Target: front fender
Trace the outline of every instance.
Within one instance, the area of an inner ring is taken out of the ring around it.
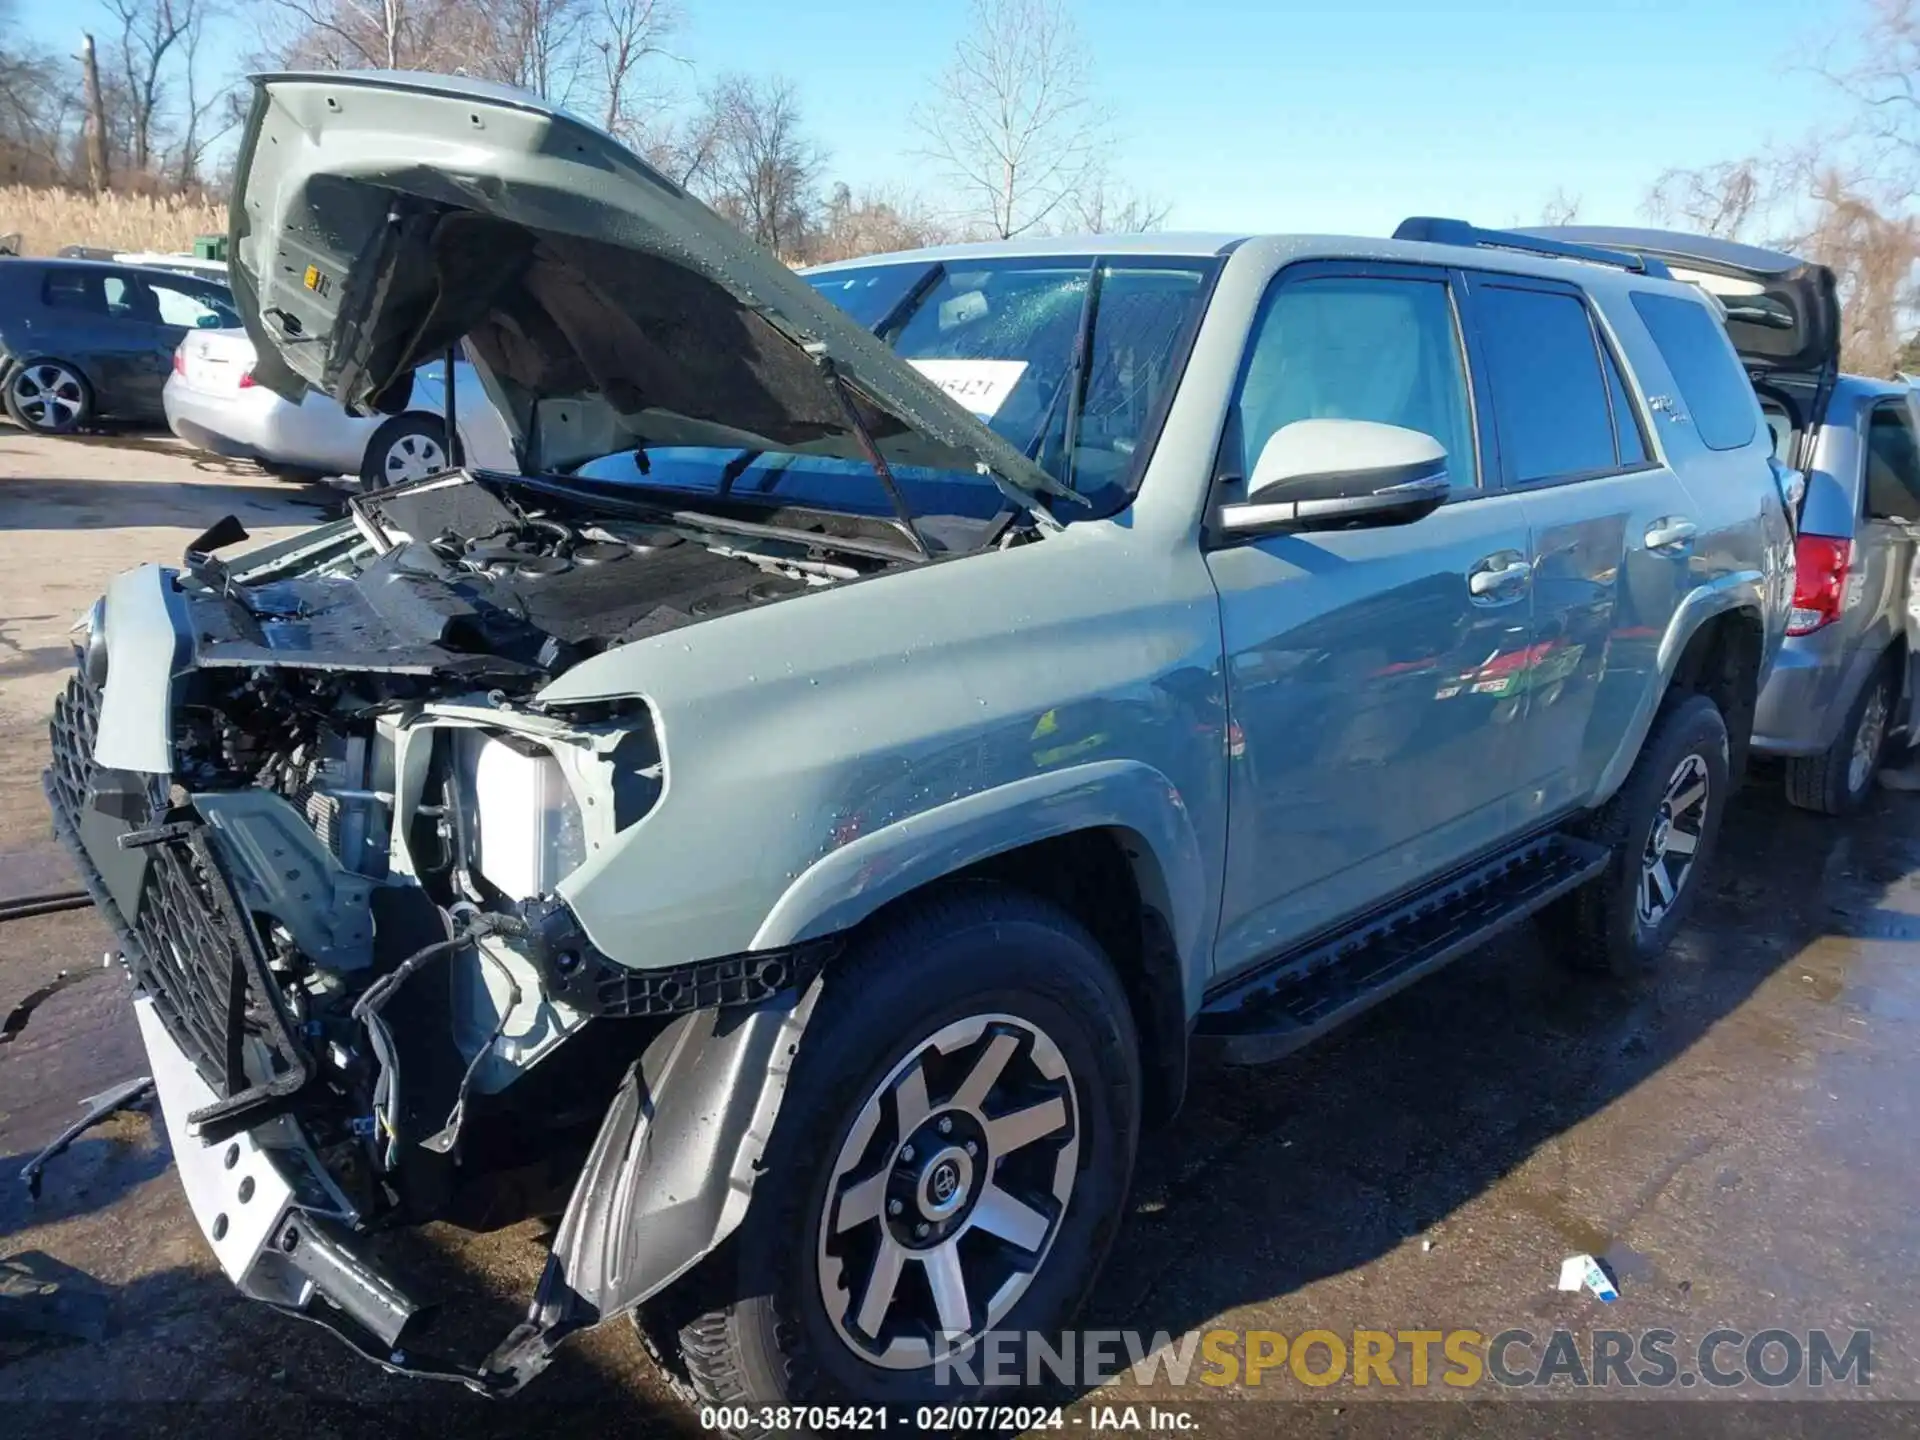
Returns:
[[[1206,981],[1207,878],[1200,845],[1181,793],[1162,772],[1142,762],[1115,758],[1033,775],[941,804],[860,837],[814,862],[785,890],[761,924],[750,949],[772,949],[848,930],[885,904],[927,884],[1018,846],[1083,830],[1112,827],[1131,833],[1158,868],[1157,881],[1146,891],[1163,909],[1178,959],[1188,1010],[1196,1009]]]

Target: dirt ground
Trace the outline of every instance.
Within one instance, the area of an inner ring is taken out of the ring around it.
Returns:
[[[1200,1077],[1178,1125],[1146,1140],[1131,1214],[1083,1325],[1180,1337],[1207,1330],[1306,1332],[1673,1330],[1681,1357],[1713,1329],[1871,1332],[1870,1386],[1698,1389],[1427,1387],[1421,1397],[1499,1404],[1375,1404],[1410,1394],[1403,1351],[1400,1387],[1305,1386],[1281,1365],[1258,1387],[1123,1383],[1072,1399],[1064,1429],[1103,1429],[1103,1407],[1153,1404],[1205,1437],[1381,1432],[1524,1436],[1594,1429],[1599,1413],[1644,1415],[1646,1433],[1695,1432],[1710,1411],[1730,1434],[1920,1431],[1920,1407],[1892,1404],[1729,1405],[1768,1397],[1920,1401],[1920,1158],[1920,799],[1880,794],[1858,821],[1837,824],[1789,810],[1764,772],[1736,803],[1696,919],[1656,978],[1630,987],[1570,978],[1548,965],[1529,932],[1407,992],[1340,1036],[1275,1069]],[[0,1338],[0,1413],[93,1435],[696,1434],[622,1324],[574,1342],[534,1388],[507,1404],[380,1374],[320,1331],[238,1299],[218,1273],[181,1196],[156,1119],[139,1110],[102,1125],[51,1166],[37,1202],[12,1177],[95,1094],[143,1069],[121,972],[101,967],[109,937],[87,910],[0,924],[0,1015],[66,970],[77,977],[0,1040],[0,1256],[43,1252],[105,1288],[110,1324],[103,1339]],[[153,439],[47,441],[0,427],[0,899],[58,880],[38,787],[46,713],[68,667],[67,629],[114,572],[142,560],[176,561],[186,540],[228,511],[262,537],[321,518],[331,497]],[[435,1229],[409,1242],[407,1263],[449,1294],[448,1340],[497,1338],[516,1319],[544,1258],[543,1231],[533,1223],[483,1237]],[[1614,1305],[1554,1289],[1562,1258],[1579,1251],[1606,1257],[1623,1292]],[[1684,1404],[1622,1407],[1617,1400],[1653,1394]]]

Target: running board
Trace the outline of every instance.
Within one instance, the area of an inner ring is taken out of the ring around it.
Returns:
[[[1559,834],[1545,834],[1426,887],[1390,910],[1377,912],[1268,966],[1207,1003],[1199,1014],[1192,1039],[1195,1058],[1226,1065],[1258,1065],[1281,1059],[1374,1005],[1474,949],[1600,873],[1612,853],[1599,844]]]

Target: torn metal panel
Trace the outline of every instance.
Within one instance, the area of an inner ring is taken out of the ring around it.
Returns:
[[[699,1010],[673,1022],[655,1039],[622,1083],[577,1183],[525,1322],[489,1357],[484,1370],[511,1393],[542,1371],[565,1336],[630,1311],[680,1277],[736,1229],[744,1215],[805,1026],[821,989],[817,980],[804,991],[741,1015]]]

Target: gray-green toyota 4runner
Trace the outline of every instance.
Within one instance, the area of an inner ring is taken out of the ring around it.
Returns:
[[[1140,1129],[1175,1112],[1194,1064],[1270,1062],[1530,914],[1572,963],[1630,973],[1658,956],[1697,893],[1791,599],[1793,532],[1767,430],[1711,298],[1642,257],[1420,219],[1391,240],[1154,235],[954,247],[793,274],[604,134],[521,93],[432,76],[324,74],[260,79],[239,154],[229,254],[261,382],[377,411],[416,365],[463,346],[514,434],[522,475],[464,470],[355,496],[341,521],[236,556],[237,522],[216,525],[174,566],[127,572],[96,607],[52,726],[51,807],[122,947],[168,1133],[193,1211],[225,1273],[251,1297],[322,1324],[386,1367],[511,1393],[575,1330],[627,1315],[707,1402],[964,1400],[937,1372],[992,1331],[1058,1331],[1089,1288],[1123,1218]],[[562,1214],[526,1320],[485,1357],[435,1353],[428,1295],[390,1269],[377,1233],[438,1218],[477,1225]]]

